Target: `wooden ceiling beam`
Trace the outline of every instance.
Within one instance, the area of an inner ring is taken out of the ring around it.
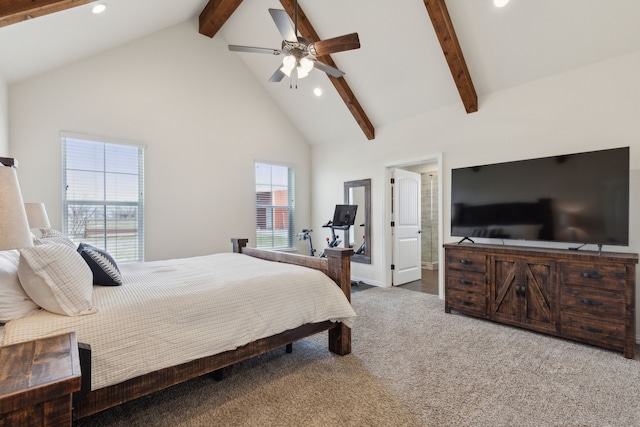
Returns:
[[[478,104],[477,95],[458,40],[444,0],[423,0],[445,57],[467,113],[472,113],[478,111]]]
[[[199,16],[199,33],[211,38],[215,36],[215,35],[232,15],[243,0],[210,0]]]
[[[242,0],[210,0],[201,13],[199,17],[199,32],[209,37],[213,37],[230,17],[242,2]],[[344,77],[338,78],[328,76],[330,80],[343,100],[367,138],[371,140],[375,138],[375,130],[371,122],[357,99],[348,85]],[[310,42],[320,41],[320,38],[299,6],[298,7],[298,29],[301,35]],[[294,0],[281,0],[281,3],[291,18],[294,19]],[[338,68],[330,56],[326,55],[318,58],[321,61],[333,67]]]
[[[347,83],[344,77],[337,78],[327,75],[365,135],[369,141],[375,139],[375,130],[371,122]],[[321,40],[317,33],[312,26],[302,9],[298,6],[298,20],[297,24],[299,33],[309,42],[316,42]],[[279,0],[293,21],[295,14],[295,7],[294,0]],[[333,67],[338,68],[330,56],[318,56],[318,60]]]
[[[30,19],[61,11],[96,1],[94,0],[0,0],[0,27],[2,27],[17,23]]]

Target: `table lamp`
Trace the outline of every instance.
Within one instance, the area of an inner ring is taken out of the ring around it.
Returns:
[[[15,167],[16,163],[13,159],[0,158],[0,250],[7,250],[33,246],[33,239],[30,230],[22,197]]]

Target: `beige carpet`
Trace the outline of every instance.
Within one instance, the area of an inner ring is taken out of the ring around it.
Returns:
[[[328,352],[325,334],[295,343],[293,355],[279,350],[228,369],[222,382],[203,377],[80,421],[80,426],[457,426],[640,426],[640,357],[630,361],[618,353],[454,314],[444,314],[442,301],[435,296],[396,288],[375,288],[353,293],[353,304],[359,317],[353,332],[353,353],[342,358]]]

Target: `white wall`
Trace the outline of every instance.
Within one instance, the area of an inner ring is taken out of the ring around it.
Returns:
[[[0,157],[10,157],[9,146],[9,142],[8,117],[8,88],[6,83],[4,77],[0,75]]]
[[[385,213],[385,166],[394,163],[413,163],[442,154],[443,166],[440,176],[443,194],[443,211],[444,242],[451,242],[450,231],[449,199],[451,168],[625,146],[631,146],[630,247],[608,247],[604,249],[631,252],[640,252],[640,128],[637,115],[640,96],[640,82],[637,78],[640,67],[640,52],[623,56],[500,92],[479,96],[479,112],[466,115],[462,103],[423,114],[376,129],[376,138],[372,141],[336,141],[334,146],[314,146],[312,152],[313,179],[312,184],[313,199],[312,226],[315,230],[328,215],[329,208],[342,200],[342,185],[343,181],[372,178],[372,265],[353,264],[353,275],[375,284],[390,286],[390,259],[384,256],[390,252],[389,242],[384,239],[387,226]],[[315,236],[319,244],[321,236]]]
[[[59,132],[63,131],[136,141],[147,145],[145,178],[146,260],[152,260],[187,256],[231,250],[230,237],[255,238],[255,160],[284,162],[296,167],[296,224],[309,224],[310,148],[235,55],[229,55],[226,44],[219,38],[211,39],[198,34],[196,19],[91,58],[10,86],[9,91],[9,118],[11,125],[11,154],[20,161],[20,181],[25,201],[45,201],[53,227],[61,227],[61,147]]]

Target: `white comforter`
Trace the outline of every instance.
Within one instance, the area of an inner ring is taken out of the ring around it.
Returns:
[[[125,285],[117,287],[94,286],[93,301],[99,312],[90,315],[75,317],[62,316],[45,311],[9,322],[5,327],[4,345],[75,331],[78,341],[90,344],[92,349],[92,389],[102,388],[144,374],[199,358],[233,349],[258,339],[270,336],[305,324],[333,320],[351,327],[356,315],[340,288],[321,272],[297,266],[266,261],[239,254],[227,253],[199,257],[121,265]]]

